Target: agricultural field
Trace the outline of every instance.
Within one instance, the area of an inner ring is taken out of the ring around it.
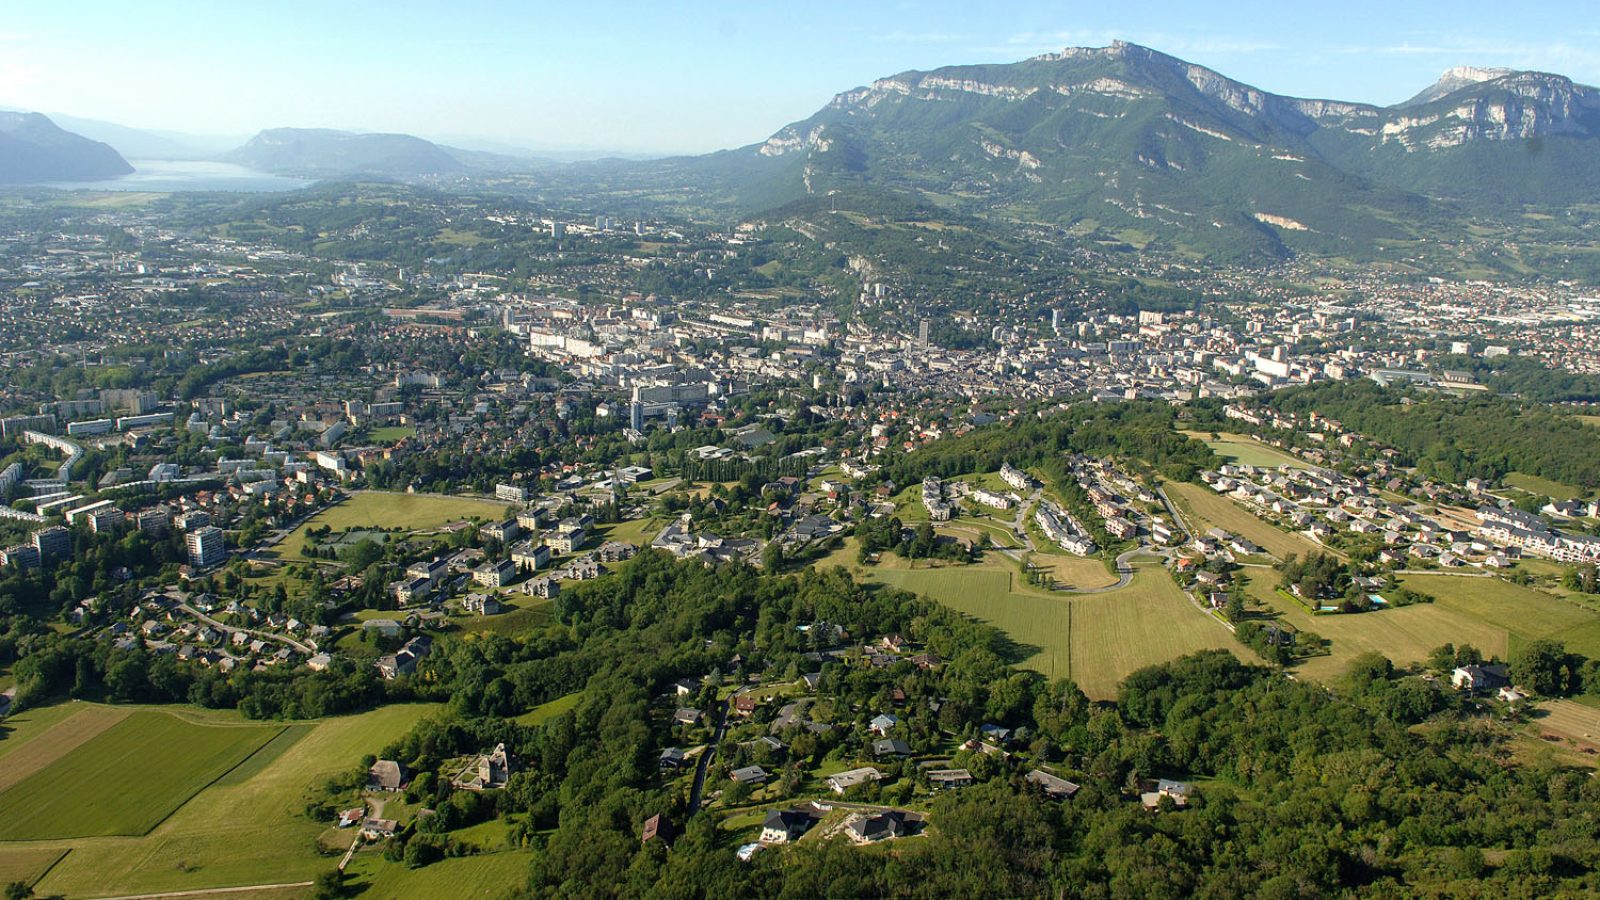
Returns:
[[[1600,710],[1569,700],[1542,701],[1531,719],[1533,728],[1543,734],[1551,734],[1578,746],[1582,750],[1600,752]]]
[[[1600,614],[1589,608],[1495,578],[1469,578],[1447,575],[1407,575],[1401,580],[1404,586],[1435,596],[1437,605],[1457,611],[1505,631],[1508,635],[1508,653],[1514,653],[1524,642],[1549,637],[1564,642],[1568,649],[1592,658],[1600,656]]]
[[[301,550],[311,529],[326,526],[335,534],[350,529],[373,528],[399,528],[409,530],[434,529],[450,522],[474,518],[497,519],[503,516],[508,506],[504,502],[368,491],[358,492],[343,502],[323,510],[304,523],[278,545],[278,558],[287,561],[303,561]]]
[[[909,569],[877,567],[867,569],[864,577],[924,595],[1001,629],[1016,645],[1018,663],[1053,678],[1072,678],[1094,699],[1112,698],[1121,679],[1136,669],[1210,647],[1238,651],[1239,647],[1224,626],[1192,605],[1159,565],[1139,566],[1131,584],[1124,589],[1096,595],[1077,595],[1040,591],[1019,583],[1015,570],[991,564],[962,567]]]
[[[1169,482],[1163,486],[1192,529],[1201,534],[1213,527],[1220,528],[1232,534],[1241,535],[1279,559],[1291,553],[1302,556],[1316,551],[1341,556],[1337,551],[1324,547],[1303,535],[1286,531],[1258,517],[1233,501],[1203,485]]]
[[[1287,465],[1296,468],[1311,468],[1310,464],[1293,456],[1247,436],[1220,432],[1217,440],[1210,439],[1210,432],[1182,431],[1186,436],[1202,440],[1219,456],[1234,464],[1271,468]]]
[[[419,869],[412,869],[401,863],[387,862],[373,851],[358,854],[347,871],[349,889],[363,900],[411,900],[416,897],[431,900],[476,900],[499,897],[509,888],[525,881],[532,855],[528,853],[506,851],[443,860]]]
[[[239,716],[181,707],[139,711],[171,717],[178,711],[191,723],[215,723],[214,730],[267,732],[256,755],[204,788],[143,836],[90,837],[68,841],[0,842],[0,864],[20,853],[40,850],[69,851],[34,887],[39,895],[60,894],[73,897],[204,890],[239,885],[309,881],[332,866],[331,860],[316,853],[316,843],[328,824],[306,820],[301,814],[309,788],[331,775],[358,765],[363,754],[375,752],[402,734],[436,707],[421,704],[391,706],[358,715],[283,726],[246,725]],[[171,749],[160,758],[172,759]],[[117,783],[128,781],[119,773]]]
[[[61,704],[41,710],[27,710],[5,723],[8,727],[16,723],[17,731],[8,733],[0,745],[4,761],[0,769],[0,794],[79,748],[130,715],[128,710],[110,707]]]
[[[83,709],[79,704],[58,704],[50,706],[27,709],[11,715],[0,721],[0,761],[25,746],[36,737]]]
[[[1276,593],[1277,572],[1261,571],[1250,576],[1247,592],[1251,598],[1276,610],[1284,622],[1298,630],[1313,632],[1332,641],[1330,655],[1312,658],[1298,665],[1297,672],[1325,682],[1341,676],[1354,656],[1370,651],[1380,652],[1400,666],[1423,662],[1433,649],[1445,643],[1470,644],[1487,655],[1506,659],[1527,641],[1543,638],[1561,640],[1569,649],[1587,656],[1600,655],[1600,614],[1570,602],[1494,578],[1465,577],[1458,575],[1406,575],[1399,582],[1406,587],[1435,597],[1433,603],[1355,614],[1314,615]]]
[[[47,737],[42,742],[54,759],[0,792],[0,840],[43,840],[109,835],[144,835],[200,791],[253,754],[284,730],[280,725],[220,726],[199,724],[166,712],[139,710],[127,714],[74,747],[63,748]],[[13,765],[34,748],[26,747],[10,756]],[[77,716],[72,717],[46,734],[70,728]]]
[[[1016,548],[1021,546],[1009,527],[998,521],[962,516],[949,523],[940,523],[935,526],[937,534],[947,535],[965,538],[980,543],[984,536],[988,536],[994,546],[1002,548]]]
[[[0,884],[8,885],[15,882],[31,884],[37,881],[45,872],[65,855],[67,849],[41,848],[12,850],[0,848]]]
[[[1260,569],[1250,574],[1246,592],[1250,598],[1279,612],[1282,621],[1300,632],[1312,632],[1331,641],[1330,654],[1310,658],[1295,666],[1296,673],[1323,682],[1332,682],[1344,674],[1353,658],[1368,651],[1377,651],[1401,666],[1423,662],[1433,649],[1445,643],[1470,644],[1489,656],[1506,657],[1507,633],[1502,629],[1439,603],[1417,605],[1358,614],[1312,615],[1299,604],[1283,598],[1276,590],[1278,572]]]
[[[1033,553],[1027,557],[1029,562],[1056,582],[1066,587],[1082,590],[1103,588],[1116,583],[1118,579],[1102,560],[1057,554]]]

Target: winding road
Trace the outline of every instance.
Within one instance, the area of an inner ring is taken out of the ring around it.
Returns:
[[[307,645],[286,636],[270,632],[238,628],[224,624],[192,607],[186,603],[181,603],[178,608],[200,621],[226,634],[242,631],[263,639],[284,643],[309,656],[317,651]]]
[[[1097,594],[1119,590],[1128,586],[1131,582],[1134,572],[1130,561],[1133,557],[1143,555],[1151,556],[1166,560],[1170,559],[1171,551],[1157,550],[1141,546],[1124,552],[1116,557],[1116,567],[1119,578],[1117,582],[1111,585],[1098,588],[1055,588],[1058,592],[1080,594]]]

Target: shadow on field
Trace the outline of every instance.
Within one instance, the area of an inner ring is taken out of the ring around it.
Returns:
[[[1041,652],[1043,648],[1039,646],[1016,641],[1007,633],[969,614],[952,611],[971,624],[990,629],[994,635],[988,647],[1004,662],[1010,665],[1019,665],[1025,660]],[[876,593],[883,590],[898,590],[904,593],[911,593],[881,582],[864,581],[857,584],[869,593]]]

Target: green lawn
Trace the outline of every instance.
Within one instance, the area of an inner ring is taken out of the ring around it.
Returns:
[[[450,620],[466,632],[492,632],[504,635],[511,635],[548,622],[553,611],[552,601],[528,595],[519,591],[510,593],[503,591],[498,594],[508,610],[496,615],[455,618]]]
[[[43,840],[108,835],[138,835],[146,833],[200,791],[246,759],[282,731],[282,726],[214,726],[197,724],[164,712],[140,709],[0,794],[0,840]]]
[[[1158,565],[1140,566],[1132,583],[1126,589],[1095,595],[1035,592],[1025,585],[1015,586],[1015,576],[1004,568],[985,566],[915,569],[868,568],[866,577],[927,596],[999,628],[1017,643],[1021,664],[1053,678],[1072,677],[1088,695],[1099,700],[1113,697],[1120,679],[1137,669],[1210,647],[1237,651],[1239,646],[1222,624],[1194,607]]]
[[[367,491],[356,493],[348,499],[319,513],[304,523],[277,547],[278,557],[284,560],[304,560],[300,549],[307,540],[306,534],[312,528],[328,527],[335,533],[357,528],[399,528],[407,530],[422,530],[436,528],[450,522],[474,518],[497,520],[505,514],[507,504],[497,501]]]
[[[1356,614],[1327,614],[1315,616],[1276,593],[1277,572],[1252,572],[1247,590],[1252,598],[1279,612],[1281,619],[1298,630],[1313,632],[1332,641],[1329,655],[1304,660],[1295,670],[1316,680],[1329,681],[1342,675],[1355,655],[1375,650],[1401,666],[1424,662],[1432,650],[1448,642],[1458,646],[1470,644],[1488,656],[1506,659],[1525,642],[1546,637],[1560,640],[1571,650],[1590,656],[1600,654],[1600,614],[1559,598],[1493,578],[1478,578],[1455,575],[1406,575],[1400,581],[1403,586],[1433,596],[1436,602]]]
[[[386,426],[370,429],[370,441],[377,443],[395,443],[405,438],[414,437],[416,433],[416,428],[405,426]]]
[[[312,880],[334,862],[316,852],[316,841],[329,823],[307,820],[302,813],[308,789],[333,774],[358,765],[363,754],[376,753],[437,707],[418,704],[388,706],[363,714],[320,721],[287,746],[278,746],[275,758],[245,780],[221,779],[195,796],[145,836],[137,837],[95,837],[70,841],[71,851],[35,888],[42,895],[57,893],[72,897],[196,890],[239,885]],[[66,847],[58,841],[0,845],[0,851]],[[196,711],[177,707],[190,717]]]
[[[1571,486],[1539,477],[1517,472],[1511,472],[1504,477],[1504,481],[1508,484],[1534,494],[1547,496],[1557,500],[1573,499],[1585,496],[1585,492]]]
[[[516,723],[527,725],[540,725],[557,715],[575,708],[581,697],[581,692],[575,692],[543,704],[515,718]]]
[[[1309,464],[1271,446],[1242,435],[1225,433],[1219,433],[1219,440],[1209,439],[1209,432],[1198,432],[1184,431],[1185,435],[1203,440],[1217,455],[1234,464],[1271,468],[1287,465],[1297,468],[1310,468]]]
[[[666,524],[667,520],[648,517],[642,519],[632,520],[611,525],[599,526],[596,531],[602,541],[616,541],[630,543],[639,546],[647,546],[649,542]]]

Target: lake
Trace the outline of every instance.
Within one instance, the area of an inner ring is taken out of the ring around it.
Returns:
[[[135,171],[131,174],[111,179],[76,182],[51,182],[47,186],[72,190],[128,191],[149,192],[198,192],[209,191],[259,193],[264,192],[283,192],[301,189],[315,183],[311,180],[266,174],[236,164],[206,161],[129,160]]]

